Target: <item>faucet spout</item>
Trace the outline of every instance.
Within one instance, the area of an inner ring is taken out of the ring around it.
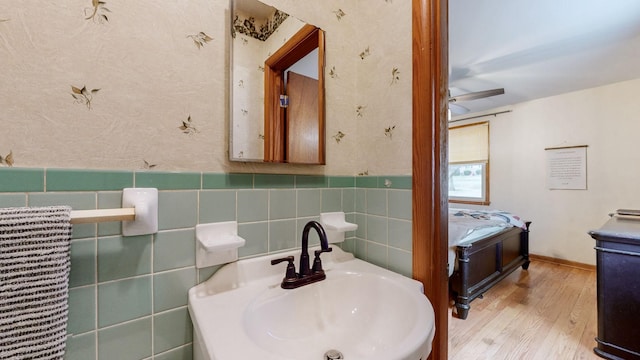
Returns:
[[[305,226],[303,230],[302,239],[302,246],[300,259],[299,276],[303,277],[311,274],[311,271],[309,263],[308,244],[308,239],[310,230],[315,229],[320,239],[321,252],[329,252],[332,250],[329,246],[325,230],[318,221],[309,221]]]
[[[321,225],[315,221],[310,221],[305,226],[303,230],[301,255],[300,256],[300,262],[299,273],[295,273],[295,267],[293,264],[293,257],[291,256],[284,258],[271,260],[271,264],[274,265],[286,261],[288,262],[286,274],[281,284],[282,289],[293,289],[316,282],[324,280],[326,276],[321,263],[320,255],[325,252],[331,252],[332,248],[329,245],[325,231]],[[320,238],[321,250],[315,250],[315,255],[313,267],[311,270],[309,264],[308,243],[309,231],[314,228]]]

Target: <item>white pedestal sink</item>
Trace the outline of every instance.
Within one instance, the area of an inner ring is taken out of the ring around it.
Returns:
[[[345,360],[424,360],[430,352],[434,333],[434,313],[431,304],[424,295],[421,283],[360,260],[334,246],[333,252],[322,254],[326,280],[290,290],[279,288],[285,269],[285,264],[272,266],[270,260],[293,254],[298,262],[299,250],[244,260],[226,265],[207,281],[189,290],[189,309],[194,325],[194,360],[270,359],[317,360],[328,359],[325,355],[330,350],[337,350]]]

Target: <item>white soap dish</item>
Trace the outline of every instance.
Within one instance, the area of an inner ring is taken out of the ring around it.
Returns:
[[[332,212],[328,213],[320,213],[320,222],[324,228],[328,239],[329,243],[339,243],[344,241],[346,231],[353,231],[357,229],[359,225],[352,223],[346,222],[344,212]]]
[[[196,267],[201,268],[232,262],[238,260],[238,248],[244,246],[246,242],[244,239],[237,235],[237,221],[230,221],[224,222],[201,224],[196,225]]]

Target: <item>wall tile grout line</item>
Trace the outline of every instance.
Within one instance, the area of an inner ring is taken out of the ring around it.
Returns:
[[[151,239],[151,252],[150,256],[151,280],[150,278],[151,286],[151,292],[150,296],[151,300],[151,357],[154,358],[155,354],[155,317],[156,313],[155,304],[155,275],[156,275],[155,268],[155,244],[156,234],[152,234]]]

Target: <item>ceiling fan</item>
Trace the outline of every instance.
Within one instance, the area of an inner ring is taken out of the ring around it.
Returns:
[[[449,107],[452,113],[457,114],[462,114],[466,113],[470,111],[469,109],[461,105],[457,104],[459,102],[475,100],[504,94],[505,93],[504,88],[498,88],[494,89],[486,90],[481,91],[466,93],[455,96],[449,96]]]

